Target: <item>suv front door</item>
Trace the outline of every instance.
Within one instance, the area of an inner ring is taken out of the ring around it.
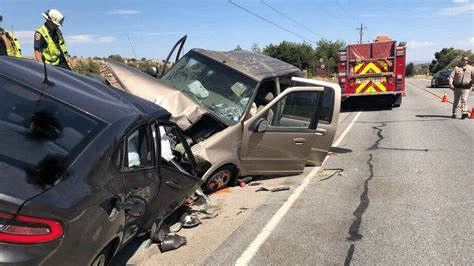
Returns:
[[[243,137],[240,152],[241,165],[247,174],[266,174],[299,173],[303,171],[308,159],[324,157],[331,146],[334,135],[335,128],[325,126],[321,127],[318,122],[324,110],[324,104],[329,104],[333,111],[338,100],[331,101],[325,101],[324,95],[328,90],[337,91],[337,87],[331,86],[294,87],[286,89],[276,98],[254,116],[243,123]]]
[[[307,163],[311,165],[318,166],[322,164],[334,140],[338,124],[338,118],[340,110],[341,89],[338,84],[315,80],[293,77],[292,80],[296,86],[308,86],[306,87],[319,86],[324,87],[323,97],[318,117],[318,122],[314,138],[313,145],[311,149],[309,157],[307,159]]]

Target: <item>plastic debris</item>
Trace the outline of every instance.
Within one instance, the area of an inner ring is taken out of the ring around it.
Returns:
[[[190,228],[195,227],[200,224],[200,221],[196,218],[190,215],[187,215],[182,223],[182,227],[185,228]]]
[[[250,186],[257,186],[262,184],[262,182],[260,181],[253,181],[248,184]]]
[[[188,242],[187,241],[186,237],[181,236],[177,235],[168,235],[164,237],[163,241],[162,241],[158,244],[159,248],[162,253],[168,251],[176,249],[183,245],[184,245]]]
[[[239,207],[239,210],[236,215],[242,214],[243,213],[249,209],[245,207],[241,207],[240,209]]]
[[[285,185],[280,185],[282,186],[278,186],[270,189],[271,192],[275,192],[280,191],[289,190],[290,188],[289,186]]]
[[[256,192],[263,191],[267,191],[274,192],[288,190],[291,188],[287,185],[281,185],[276,187],[271,188],[261,187],[256,190]]]

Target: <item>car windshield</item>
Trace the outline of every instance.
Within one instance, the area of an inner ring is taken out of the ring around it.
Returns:
[[[94,118],[70,106],[55,99],[0,75],[0,97],[2,101],[0,108],[0,161],[34,175],[41,175],[41,171],[48,169],[66,167],[100,130],[104,127],[105,123]]]
[[[232,69],[200,55],[192,53],[188,53],[175,64],[160,80],[174,88],[181,91],[188,97],[197,103],[204,106],[214,114],[232,125],[238,123],[243,115],[249,103],[255,89],[257,82],[238,72]]]

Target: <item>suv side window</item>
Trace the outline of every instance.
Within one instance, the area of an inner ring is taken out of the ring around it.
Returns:
[[[154,166],[154,153],[146,127],[142,126],[136,130],[126,137],[126,147],[124,167],[135,170],[152,167]]]
[[[332,89],[325,87],[323,95],[322,104],[320,110],[318,123],[326,124],[330,124],[332,122],[333,106],[335,99],[334,91]],[[305,83],[295,82],[294,83],[295,86],[312,86],[310,85]]]
[[[271,107],[267,116],[270,128],[290,128],[311,129],[315,129],[316,125],[314,125],[316,112],[320,103],[321,92],[311,92],[299,91],[287,95],[277,103]]]

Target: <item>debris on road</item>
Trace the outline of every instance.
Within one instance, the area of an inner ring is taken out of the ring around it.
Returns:
[[[186,215],[184,221],[182,223],[182,227],[185,228],[191,228],[195,227],[201,223],[200,220],[195,217],[191,215]]]
[[[271,188],[263,187],[258,188],[255,192],[264,191],[276,192],[279,191],[289,190],[291,188],[287,185],[282,185],[275,187]]]
[[[177,235],[168,235],[164,237],[163,241],[162,241],[158,244],[159,248],[162,253],[168,251],[176,249],[183,245],[184,245],[188,242],[187,241],[186,237],[181,236]]]
[[[242,214],[243,213],[249,209],[245,207],[241,207],[237,213],[236,215]]]
[[[321,177],[319,181],[323,181],[328,179],[332,177],[337,174],[339,176],[343,176],[344,172],[344,169],[340,168],[336,168],[334,169],[325,169],[320,172],[319,176]]]
[[[262,182],[260,181],[253,181],[248,184],[250,186],[257,186],[262,184]]]

